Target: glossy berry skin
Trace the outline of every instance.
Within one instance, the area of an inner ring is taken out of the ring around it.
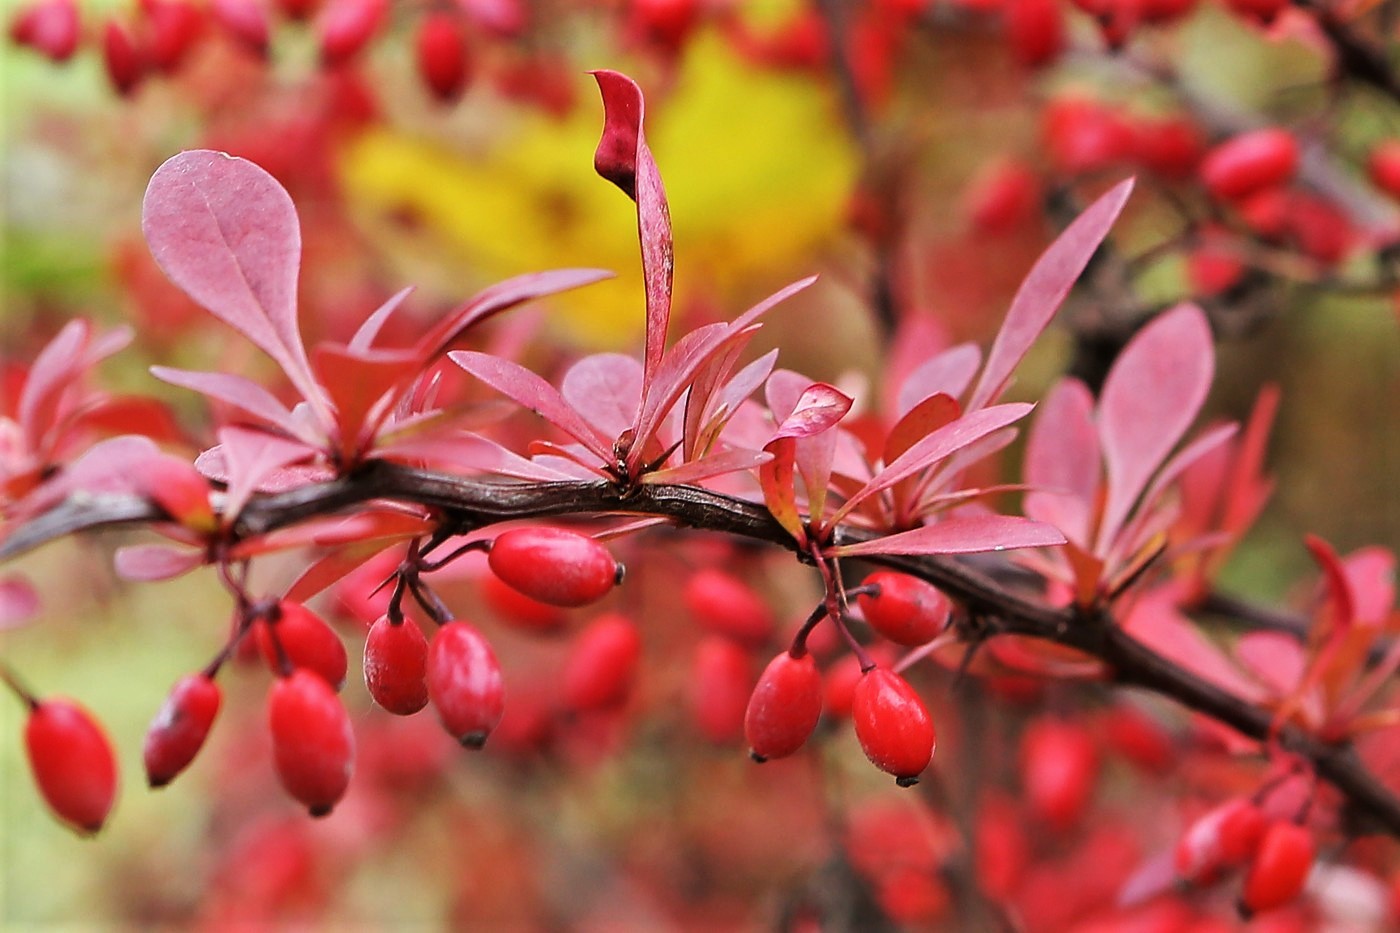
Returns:
[[[820,717],[822,705],[822,678],[810,654],[795,657],[783,651],[771,661],[762,673],[750,696],[744,719],[744,729],[752,757],[759,762],[788,756],[796,752],[813,732]]]
[[[1174,865],[1178,876],[1193,883],[1208,884],[1225,871],[1244,863],[1253,857],[1265,832],[1267,821],[1260,809],[1249,798],[1237,797],[1217,806],[1190,825],[1180,839],[1174,853]]]
[[[461,17],[449,11],[433,11],[426,14],[419,23],[415,44],[416,61],[419,75],[424,84],[436,99],[444,103],[453,103],[461,97],[471,79],[466,32]]]
[[[605,547],[591,538],[563,528],[541,526],[511,529],[498,536],[494,541],[488,555],[489,566],[504,582],[533,599],[553,606],[576,607],[595,602],[607,594],[620,580],[620,567]]]
[[[500,720],[504,710],[504,682],[499,664],[488,642],[472,625],[455,620],[441,627],[430,642],[427,671],[427,685],[430,699],[445,729],[465,747],[480,748]]]
[[[742,735],[749,696],[753,686],[752,661],[749,651],[724,636],[711,635],[703,638],[696,647],[691,674],[693,719],[698,730],[709,742],[728,743]]]
[[[25,729],[25,747],[32,775],[45,801],[57,816],[80,833],[91,834],[101,829],[115,801],[117,785],[117,767],[114,752],[103,730],[83,707],[67,699],[52,699],[40,703],[30,710]]]
[[[329,814],[347,790],[353,767],[355,744],[350,719],[334,690],[320,676],[304,668],[274,682],[269,698],[268,713],[277,775],[286,791],[317,817]]]
[[[1315,856],[1315,844],[1312,833],[1305,827],[1289,822],[1275,822],[1265,832],[1245,877],[1240,903],[1243,912],[1250,914],[1269,910],[1290,903],[1301,893],[1311,870]]]
[[[1277,187],[1289,181],[1297,170],[1299,155],[1296,139],[1287,131],[1274,126],[1241,134],[1218,145],[1207,154],[1200,167],[1201,180],[1211,195],[1220,200],[1235,201],[1264,190]]]
[[[363,659],[364,679],[370,695],[381,708],[396,715],[411,715],[425,707],[429,700],[426,677],[429,646],[419,626],[413,620],[405,618],[396,626],[386,614],[374,623],[367,634]]]
[[[221,706],[221,691],[217,684],[203,673],[189,674],[177,681],[147,731],[143,749],[143,758],[149,785],[154,788],[168,784],[192,762],[204,743]]]
[[[930,763],[935,748],[936,736],[931,717],[919,696],[901,676],[886,668],[871,668],[856,686],[852,704],[852,717],[858,739],[869,760],[882,770],[895,776],[900,787],[917,784],[918,776]]]
[[[1022,735],[1020,753],[1022,784],[1029,808],[1035,815],[1055,829],[1065,831],[1077,823],[1088,805],[1096,783],[1099,769],[1099,755],[1093,739],[1085,728],[1076,723],[1053,719],[1040,719],[1030,724]]]
[[[273,618],[262,620],[254,626],[255,637],[265,661],[274,673],[280,673],[280,659],[283,653],[293,668],[304,668],[315,672],[337,691],[345,685],[348,668],[348,656],[342,640],[327,623],[300,603],[284,600],[279,603]]]
[[[879,586],[879,595],[860,595],[858,602],[866,621],[882,636],[898,644],[909,646],[922,645],[936,637],[946,625],[950,611],[950,603],[946,596],[930,584],[910,575],[889,571],[877,571],[866,578],[863,585]]]
[[[579,712],[617,707],[625,702],[635,680],[641,657],[642,640],[633,621],[619,614],[611,613],[600,617],[588,626],[575,641],[563,671],[562,690],[563,703],[570,709]]]
[[[751,587],[733,575],[717,568],[705,568],[689,576],[682,593],[682,601],[692,619],[709,632],[726,636],[750,647],[761,646],[769,641],[775,629],[775,620],[769,607]]]

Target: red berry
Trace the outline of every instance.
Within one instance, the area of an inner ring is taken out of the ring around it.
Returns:
[[[170,73],[176,70],[199,38],[204,28],[203,10],[186,0],[141,0],[141,6],[146,19],[147,33],[146,53],[151,65],[161,72]]]
[[[917,784],[918,776],[930,763],[934,751],[936,736],[931,717],[919,696],[901,676],[885,668],[876,667],[867,671],[855,688],[852,706],[852,716],[858,740],[870,761],[882,770],[893,775],[902,787]]]
[[[263,656],[272,671],[281,673],[281,659],[284,655],[293,668],[304,668],[316,672],[337,691],[344,686],[348,668],[348,657],[344,644],[328,624],[300,603],[284,600],[279,602],[273,615],[255,625],[256,638]]]
[[[769,607],[755,591],[735,576],[716,568],[705,568],[695,573],[687,580],[682,593],[682,601],[692,619],[708,631],[726,636],[750,647],[761,646],[769,641],[775,629],[775,620]]]
[[[75,0],[39,0],[19,10],[11,21],[10,34],[14,42],[29,46],[55,62],[62,62],[70,58],[77,49],[80,33],[79,11]]]
[[[763,671],[749,698],[744,720],[744,727],[751,755],[757,761],[785,757],[795,753],[813,732],[820,717],[822,705],[822,683],[820,674],[810,654],[794,657],[786,651],[777,655]]]
[[[383,24],[388,11],[388,0],[331,0],[322,10],[316,22],[316,32],[319,42],[322,65],[332,67],[346,63],[365,48]]]
[[[425,85],[437,99],[445,103],[454,102],[460,98],[469,82],[470,72],[466,31],[460,16],[448,11],[433,11],[426,14],[420,22],[416,38],[416,59],[419,74]]]
[[[701,8],[699,0],[631,0],[629,7],[629,28],[637,35],[648,41],[673,52],[679,50],[699,23]]]
[[[1369,176],[1373,184],[1382,191],[1393,198],[1400,198],[1400,139],[1387,139],[1376,145],[1370,152],[1367,164]]]
[[[706,739],[715,743],[728,743],[742,735],[746,709],[753,682],[751,657],[747,651],[729,639],[719,636],[705,636],[697,646],[692,669],[692,710],[697,728]]]
[[[154,788],[168,784],[193,761],[206,739],[221,704],[221,691],[217,684],[204,673],[186,675],[176,682],[148,729],[144,742],[143,757],[149,785]]]
[[[1044,134],[1047,153],[1053,165],[1061,172],[1074,175],[1100,170],[1122,159],[1133,148],[1133,131],[1119,113],[1104,104],[1081,98],[1063,98],[1052,102],[1045,112]]]
[[[625,702],[636,676],[642,649],[641,637],[631,620],[619,614],[613,613],[601,616],[587,627],[576,639],[563,671],[562,692],[564,704],[574,711],[599,710],[618,706]]]
[[[277,679],[272,688],[268,708],[276,771],[283,786],[291,796],[306,806],[313,817],[327,815],[346,792],[352,772],[355,746],[350,719],[335,692],[323,678],[305,669],[298,669],[289,676]]]
[[[860,657],[848,653],[835,662],[825,673],[824,710],[830,716],[836,718],[849,717],[853,706],[855,689],[864,677]],[[873,644],[868,650],[868,655],[879,666],[890,666],[896,661],[895,653],[887,644]]]
[[[1244,275],[1245,267],[1236,249],[1232,247],[1223,233],[1208,227],[1203,233],[1199,245],[1188,254],[1186,271],[1189,285],[1194,294],[1210,297],[1222,294],[1238,284]]]
[[[1064,47],[1065,34],[1062,10],[1057,0],[1009,0],[1003,11],[1008,44],[1013,57],[1023,65],[1034,68],[1052,63],[1060,54]]]
[[[26,752],[35,782],[48,805],[58,817],[82,833],[94,833],[101,829],[114,803],[117,785],[117,767],[114,752],[102,729],[84,708],[70,700],[53,699],[42,702],[31,710],[25,728]]]
[[[1172,736],[1158,721],[1145,712],[1127,704],[1117,704],[1108,711],[1102,724],[1106,744],[1123,757],[1144,771],[1157,774],[1164,774],[1170,771],[1177,759],[1177,753]]]
[[[492,572],[483,574],[479,581],[481,596],[492,611],[503,621],[521,630],[542,633],[557,631],[566,625],[568,618],[563,609],[531,598],[513,588]]]
[[[270,35],[270,26],[267,8],[260,0],[211,0],[210,11],[213,17],[228,34],[247,49],[260,57],[267,54]]]
[[[989,166],[973,180],[962,196],[963,208],[973,228],[980,233],[993,234],[1006,234],[1030,224],[1038,216],[1041,196],[1039,178],[1025,163],[1018,160],[1002,160]]]
[[[533,599],[555,606],[574,607],[585,605],[601,599],[620,581],[621,569],[606,548],[594,539],[566,529],[544,526],[510,529],[495,538],[488,555],[489,566],[503,581]]]
[[[1305,827],[1289,822],[1274,822],[1265,832],[1245,877],[1241,900],[1241,909],[1248,914],[1261,912],[1290,903],[1301,893],[1312,867],[1315,855],[1315,843],[1311,832]]]
[[[1239,16],[1265,26],[1270,24],[1288,7],[1290,0],[1226,0],[1226,6]]]
[[[1210,194],[1220,200],[1239,200],[1257,192],[1282,185],[1292,178],[1297,169],[1299,154],[1296,139],[1286,130],[1274,126],[1241,134],[1218,145],[1207,154],[1200,167],[1201,179]]]
[[[930,584],[916,577],[892,571],[878,571],[867,576],[863,585],[879,587],[877,595],[859,595],[858,602],[866,621],[882,636],[898,644],[909,646],[922,645],[936,637],[946,626],[951,606],[946,596]]]
[[[127,96],[138,86],[146,71],[144,56],[127,26],[115,19],[110,19],[103,26],[102,42],[103,60],[110,82],[119,95]],[[215,522],[208,498],[209,488],[207,481],[190,467],[185,465],[197,478],[203,498],[202,508],[198,497],[193,495],[194,484],[185,479],[176,479],[175,485],[167,487],[161,482],[149,485],[151,498],[181,523],[199,529],[213,529]],[[158,458],[155,464],[165,463],[168,458]]]
[[[1022,735],[1020,757],[1022,783],[1029,807],[1043,821],[1062,832],[1074,825],[1082,815],[1094,790],[1099,768],[1098,752],[1092,738],[1084,728],[1076,723],[1053,719],[1040,719],[1030,724]]]
[[[1236,797],[1216,807],[1190,825],[1177,844],[1174,855],[1175,869],[1179,877],[1195,883],[1209,884],[1224,871],[1250,860],[1257,849],[1266,827],[1266,820],[1259,808],[1248,798]]]
[[[1135,157],[1140,164],[1164,177],[1179,180],[1190,177],[1200,162],[1204,148],[1204,140],[1201,132],[1193,121],[1185,117],[1178,116],[1152,120],[1144,120],[1136,125],[1134,135]]]
[[[428,654],[427,683],[430,699],[447,731],[466,747],[480,748],[501,718],[504,708],[504,686],[502,672],[491,646],[474,627],[464,622],[455,621],[441,627],[432,639]]]
[[[1009,899],[1013,894],[1031,860],[1031,845],[1026,830],[1027,824],[1018,808],[1002,796],[991,796],[983,802],[977,813],[974,841],[974,867],[979,886],[986,895],[999,901]]]
[[[427,705],[429,699],[426,679],[429,648],[422,631],[414,621],[406,618],[395,625],[386,614],[376,621],[367,634],[363,659],[363,669],[366,686],[375,702],[388,712],[406,716],[417,712]]]

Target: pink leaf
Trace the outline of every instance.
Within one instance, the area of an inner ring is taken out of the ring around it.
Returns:
[[[570,367],[561,381],[560,392],[564,399],[606,437],[617,438],[636,424],[641,393],[642,375],[641,365],[632,357],[617,353],[602,353],[583,358]]]
[[[646,297],[646,330],[644,360],[645,381],[648,386],[661,361],[670,314],[674,255],[669,209],[660,175],[644,136],[644,99],[640,87],[631,79],[615,71],[600,70],[593,73],[599,87],[605,110],[604,129],[594,156],[595,168],[599,175],[617,185],[636,202]]]
[[[1025,499],[1025,514],[1059,526],[1072,541],[1088,548],[1099,488],[1102,482],[1098,437],[1093,419],[1093,399],[1087,388],[1078,380],[1066,379],[1056,385],[1041,404],[1027,440],[1024,473],[1026,482],[1035,489]]]
[[[1241,636],[1235,647],[1235,654],[1247,671],[1279,697],[1285,696],[1294,691],[1301,682],[1306,668],[1306,658],[1301,647],[1293,636],[1275,632],[1252,632]]]
[[[234,328],[275,359],[305,398],[315,400],[319,395],[296,324],[296,304],[301,245],[298,215],[289,195],[271,175],[250,161],[207,150],[192,150],[171,157],[152,175],[143,204],[143,230],[154,258],[166,275],[195,301]]]
[[[1208,392],[1215,366],[1211,330],[1201,309],[1186,304],[1164,314],[1142,329],[1125,347],[1106,378],[1099,402],[1099,430],[1108,480],[1108,492],[1096,548],[1101,553],[1108,548],[1150,478],[1194,420]]]
[[[1246,700],[1254,701],[1261,698],[1261,690],[1238,671],[1213,643],[1200,634],[1196,626],[1173,606],[1171,593],[1148,593],[1135,603],[1123,625],[1128,634],[1153,650],[1222,689]]]
[[[897,401],[896,414],[902,416],[924,400],[937,394],[945,394],[955,399],[961,396],[969,385],[981,362],[981,352],[975,344],[965,343],[941,352],[913,371],[900,388]]]
[[[222,508],[222,515],[227,524],[235,519],[251,495],[278,471],[306,458],[311,452],[305,445],[258,431],[240,427],[225,427],[218,431],[219,446],[227,472],[228,486]]]
[[[1130,178],[1115,186],[1075,219],[1039,258],[1020,286],[990,351],[986,365],[966,409],[973,410],[994,402],[1008,384],[1013,371],[1052,318],[1110,229],[1132,191],[1133,183]]]
[[[344,345],[321,343],[314,350],[315,368],[333,405],[337,439],[343,465],[354,464],[371,445],[377,428],[389,412],[394,397],[387,397],[395,387],[404,387],[420,370],[420,360],[414,350],[356,350]]]
[[[840,507],[832,518],[833,522],[838,521],[866,499],[935,464],[957,451],[1025,416],[1034,407],[1024,403],[1010,403],[980,410],[967,414],[925,436],[875,475],[867,484],[855,493]]]
[[[683,433],[683,457],[688,460],[702,455],[717,438],[728,421],[735,415],[742,403],[770,376],[779,351],[774,350],[751,362],[725,383],[740,353],[740,347],[732,346],[711,359],[698,373],[686,396]]]
[[[416,349],[425,362],[435,359],[447,351],[467,330],[493,316],[522,303],[610,278],[614,273],[593,269],[563,269],[514,277],[486,288],[450,313],[435,325],[419,340]]]
[[[801,546],[805,546],[808,538],[796,505],[795,442],[792,438],[779,438],[766,446],[765,451],[772,454],[772,459],[760,468],[760,484],[766,506],[775,519]]]
[[[707,455],[672,468],[659,470],[645,475],[641,481],[648,483],[695,484],[703,480],[726,474],[757,469],[772,459],[771,453],[744,449],[733,449]]]
[[[155,377],[170,384],[193,390],[211,398],[225,403],[281,429],[299,436],[303,429],[277,398],[259,384],[236,374],[188,371],[153,365],[150,371]],[[319,443],[319,439],[313,435],[302,438],[310,443]]]
[[[479,435],[464,432],[444,437],[407,438],[376,450],[376,456],[382,459],[410,462],[421,462],[428,465],[451,469],[455,472],[482,472],[535,481],[558,481],[572,478],[572,474],[566,474],[512,452],[495,441]]]
[[[64,392],[70,388],[81,363],[83,349],[87,344],[91,331],[89,323],[81,318],[67,323],[35,358],[27,377],[19,401],[17,414],[27,447],[32,450],[39,450],[43,436],[57,418],[59,402]]]
[[[572,408],[556,389],[538,375],[516,363],[474,351],[454,351],[448,354],[450,360],[480,380],[551,423],[585,446],[604,463],[612,462],[611,441],[601,435]]]
[[[122,579],[137,582],[151,582],[172,579],[204,564],[204,553],[197,549],[164,545],[137,545],[122,547],[117,550],[114,561],[116,571]]]
[[[1353,595],[1355,616],[1359,623],[1381,624],[1390,612],[1395,602],[1396,580],[1396,558],[1392,552],[1383,547],[1371,546],[1352,552],[1343,559],[1343,567]]]
[[[937,523],[855,544],[838,546],[830,552],[837,556],[858,556],[880,554],[928,555],[973,553],[1031,547],[1057,546],[1066,543],[1063,534],[1053,526],[1014,516],[993,515],[952,516]]]
[[[40,609],[40,601],[37,592],[26,579],[17,575],[0,578],[0,631],[17,627],[30,621],[37,615]]]
[[[364,321],[353,336],[349,344],[350,349],[359,351],[370,349],[383,326],[392,314],[414,290],[414,286],[408,286],[391,296]]]
[[[1272,491],[1272,482],[1263,475],[1263,462],[1270,433],[1280,400],[1280,392],[1277,385],[1269,384],[1261,389],[1249,418],[1232,468],[1219,526],[1240,535],[1255,521]]]

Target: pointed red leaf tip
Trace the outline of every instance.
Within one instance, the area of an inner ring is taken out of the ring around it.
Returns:
[[[298,216],[290,196],[270,174],[250,161],[209,150],[190,150],[171,157],[153,174],[143,201],[143,230],[153,257],[169,279],[202,306],[248,338],[276,361],[306,398],[316,400],[318,395],[296,324],[296,301],[301,245]]]
[[[631,78],[614,71],[594,71],[605,109],[604,129],[594,159],[595,169],[602,177],[614,183],[636,202],[646,300],[646,331],[644,365],[646,384],[650,385],[662,357],[671,304],[674,257],[673,239],[669,210],[660,174],[645,139],[643,130],[644,98],[641,89]]]
[[[1134,180],[1130,178],[1116,185],[1076,218],[1042,254],[1021,284],[989,353],[985,367],[966,409],[971,411],[993,402],[1006,387],[1013,371],[1052,318],[1112,226],[1132,191]]]

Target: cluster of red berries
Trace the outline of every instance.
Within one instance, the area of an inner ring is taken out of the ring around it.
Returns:
[[[1240,912],[1247,916],[1286,905],[1302,894],[1316,855],[1313,833],[1305,826],[1291,820],[1270,820],[1252,799],[1240,797],[1226,801],[1205,814],[1189,826],[1179,842],[1175,854],[1175,864],[1178,876],[1193,884],[1212,884],[1231,871],[1243,868],[1245,873],[1239,897]]]

